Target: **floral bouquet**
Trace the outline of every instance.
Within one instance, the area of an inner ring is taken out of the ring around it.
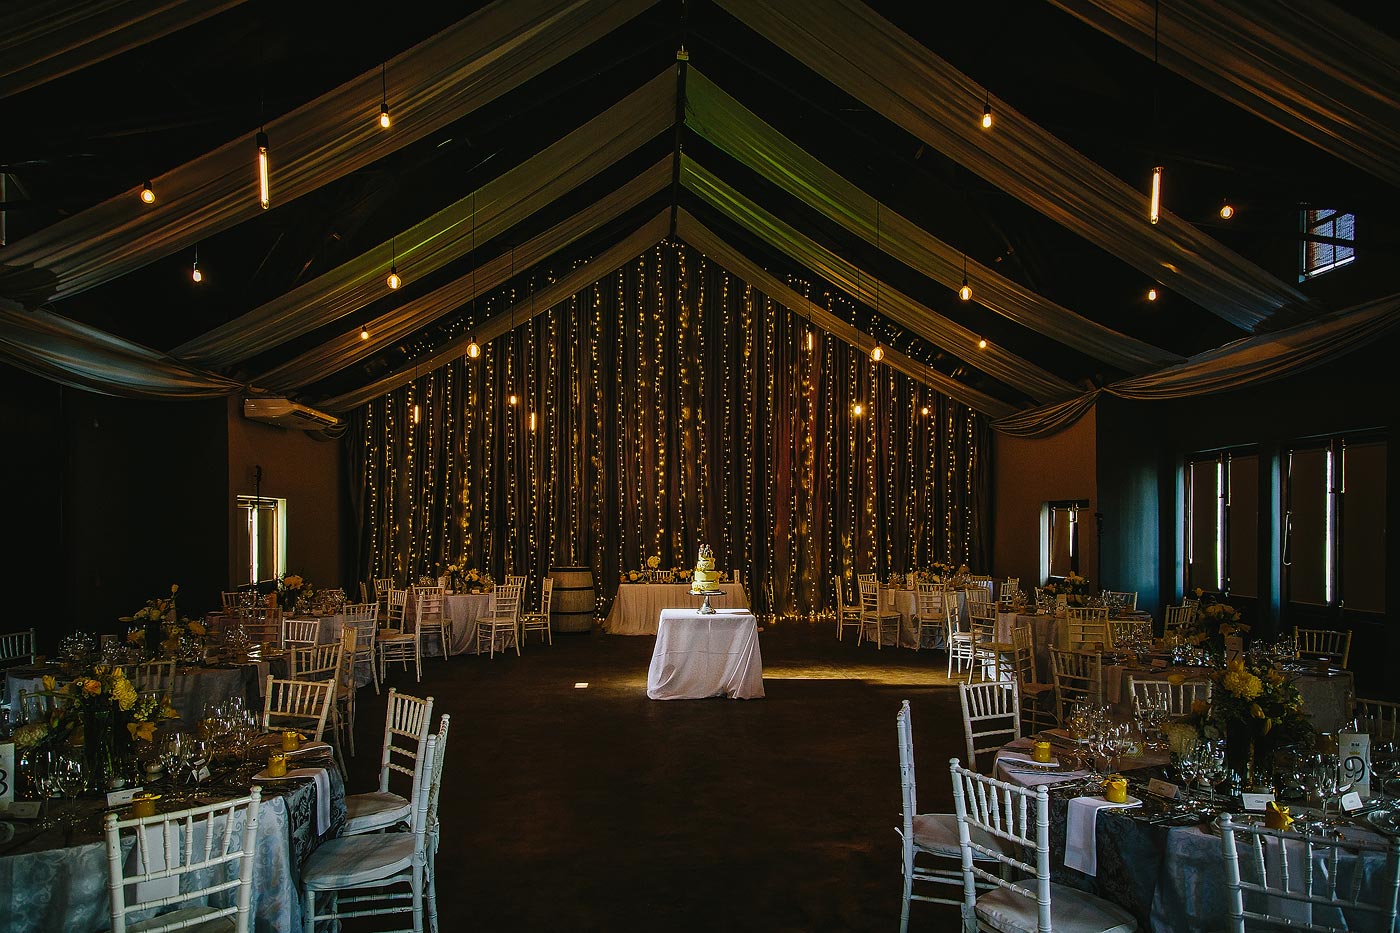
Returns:
[[[295,609],[298,599],[310,600],[315,592],[314,587],[300,575],[290,574],[284,574],[278,578],[276,593],[276,604],[285,612],[289,612]]]
[[[1243,772],[1250,759],[1262,762],[1270,761],[1273,749],[1288,746],[1312,746],[1313,728],[1303,709],[1303,698],[1293,681],[1274,663],[1258,659],[1233,658],[1211,675],[1215,683],[1208,711],[1203,719],[1203,733],[1209,737],[1225,737],[1231,754],[1233,767]]]
[[[467,568],[464,561],[457,565],[449,565],[448,571],[449,583],[457,592],[475,591],[491,587],[491,581],[489,577],[476,568]],[[452,582],[452,566],[458,567],[457,583]]]
[[[1242,614],[1231,605],[1221,602],[1212,594],[1206,593],[1199,587],[1194,592],[1199,602],[1197,611],[1185,635],[1186,643],[1205,647],[1219,657],[1224,657],[1226,650],[1226,640],[1236,636],[1243,637],[1250,633],[1251,627],[1241,621]]]
[[[1055,600],[1059,595],[1066,595],[1068,605],[1075,606],[1088,606],[1089,594],[1088,578],[1071,571],[1058,582],[1048,580],[1041,588],[1042,594]]]
[[[126,635],[127,644],[135,646],[144,646],[148,652],[155,654],[161,639],[162,624],[176,619],[176,599],[179,589],[179,584],[171,584],[169,597],[160,597],[148,600],[143,607],[129,616],[120,617],[119,621],[125,623],[130,627]]]

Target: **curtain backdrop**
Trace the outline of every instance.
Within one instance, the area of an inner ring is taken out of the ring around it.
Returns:
[[[351,472],[362,514],[360,566],[364,578],[388,575],[400,583],[460,558],[493,574],[522,573],[538,581],[552,566],[591,565],[602,611],[615,593],[619,575],[658,555],[664,566],[691,567],[699,543],[711,543],[722,570],[740,571],[757,609],[804,614],[825,608],[832,574],[903,571],[944,559],[985,568],[989,556],[987,430],[984,418],[826,334],[711,263],[697,250],[668,241],[483,347],[480,360],[457,359],[360,408],[350,418]]]

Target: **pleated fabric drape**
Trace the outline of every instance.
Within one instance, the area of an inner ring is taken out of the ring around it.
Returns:
[[[602,610],[614,594],[620,575],[657,555],[664,566],[691,566],[699,543],[710,543],[722,567],[740,572],[759,609],[802,614],[826,608],[831,574],[903,571],[944,559],[979,567],[989,558],[986,419],[823,332],[685,246],[669,240],[484,346],[480,360],[457,358],[350,414],[349,450],[363,515],[359,564],[364,577],[391,575],[402,582],[461,558],[494,574],[546,575],[551,566],[591,565]]]

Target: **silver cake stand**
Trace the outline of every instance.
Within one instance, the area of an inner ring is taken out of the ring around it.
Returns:
[[[719,589],[703,591],[692,589],[690,595],[700,595],[704,597],[701,607],[697,611],[701,614],[714,614],[717,610],[710,605],[710,597],[715,596],[724,595],[724,591]]]

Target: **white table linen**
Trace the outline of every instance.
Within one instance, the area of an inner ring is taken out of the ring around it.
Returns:
[[[765,696],[762,680],[762,664],[755,617],[746,610],[721,610],[713,614],[701,614],[692,610],[664,609],[660,613],[656,643],[648,675],[647,694],[650,699],[697,699],[723,695],[735,699],[761,698]]]
[[[604,623],[604,629],[608,634],[627,635],[649,635],[657,633],[660,613],[666,609],[699,609],[705,597],[690,595],[690,583],[668,584],[658,583],[636,584],[624,584],[619,585],[617,596]],[[723,595],[711,596],[711,605],[717,609],[748,609],[749,605],[743,587],[734,581],[717,585]]]

